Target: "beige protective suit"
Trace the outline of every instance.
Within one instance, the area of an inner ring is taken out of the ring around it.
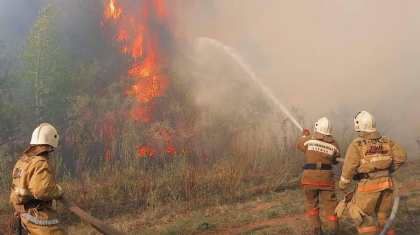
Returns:
[[[358,173],[359,182],[352,202],[367,214],[363,216],[361,224],[356,224],[359,234],[370,235],[381,231],[386,224],[391,213],[393,185],[390,174],[396,170],[405,162],[407,157],[405,152],[396,142],[385,136],[381,136],[379,132],[358,132],[358,137],[350,144],[346,154],[341,178],[339,184],[340,190],[345,190],[350,184],[355,174]],[[379,226],[376,226],[371,216],[374,212],[377,215]],[[393,229],[386,234],[391,235],[395,233]]]
[[[10,197],[10,201],[14,206],[16,213],[20,214],[23,227],[32,235],[56,235],[67,234],[63,227],[59,223],[57,216],[57,212],[52,205],[52,200],[59,198],[62,194],[61,187],[56,184],[53,174],[53,167],[49,161],[49,155],[53,148],[48,145],[37,145],[26,149],[17,162],[13,170],[12,177],[13,177],[12,190]]]
[[[305,203],[308,215],[313,228],[321,228],[321,221],[319,215],[319,196],[321,196],[326,214],[326,218],[328,222],[329,229],[332,234],[338,234],[338,218],[335,214],[335,209],[337,205],[337,199],[335,193],[335,186],[334,175],[332,171],[332,164],[338,164],[335,158],[340,157],[338,145],[332,136],[319,133],[316,133],[302,138],[297,145],[298,149],[304,152],[306,157],[306,162],[301,180],[301,184],[304,185]],[[315,169],[307,169],[311,167],[315,166]]]

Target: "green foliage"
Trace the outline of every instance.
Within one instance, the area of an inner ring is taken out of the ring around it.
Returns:
[[[64,42],[64,33],[61,25],[60,14],[60,9],[51,4],[44,8],[40,11],[37,20],[28,33],[26,41],[22,46],[20,50],[20,58],[22,62],[20,67],[20,71],[28,86],[27,100],[31,107],[31,112],[36,119],[37,123],[42,121],[51,123],[58,126],[65,125],[67,118],[68,112],[67,112],[75,97],[79,80],[77,71],[71,70],[71,66]]]
[[[0,107],[0,150],[3,150],[3,153],[14,154],[14,146],[13,142],[22,135],[20,123],[25,120],[26,109],[26,105],[18,102],[19,100],[19,80],[13,69],[12,58],[10,51],[8,51],[5,44],[2,40],[0,32]]]

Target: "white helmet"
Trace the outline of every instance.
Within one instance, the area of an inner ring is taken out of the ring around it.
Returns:
[[[332,129],[331,124],[327,118],[325,117],[324,117],[320,119],[315,123],[314,132],[317,132],[326,135],[331,135],[331,131]]]
[[[30,144],[33,145],[49,145],[53,147],[57,147],[59,137],[57,132],[55,128],[51,125],[47,123],[43,123],[37,127],[33,132]]]
[[[362,111],[358,113],[354,119],[355,129],[357,131],[372,132],[376,131],[376,123],[375,118],[368,112],[366,111]]]

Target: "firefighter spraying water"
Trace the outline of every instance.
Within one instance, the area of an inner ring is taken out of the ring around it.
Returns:
[[[378,231],[383,234],[394,234],[392,223],[397,211],[399,202],[398,188],[395,190],[394,201],[395,210],[391,213],[392,192],[397,185],[395,180],[390,178],[390,174],[402,165],[406,158],[405,152],[393,141],[386,137],[382,137],[376,130],[373,116],[363,110],[355,117],[355,128],[359,136],[353,143],[354,147],[350,146],[345,159],[340,158],[338,145],[331,135],[331,125],[327,118],[321,118],[315,125],[315,135],[310,135],[308,130],[302,128],[296,120],[284,106],[256,76],[232,47],[227,46],[216,40],[208,38],[197,38],[198,45],[211,44],[223,50],[239,65],[240,65],[271,101],[286,114],[295,126],[304,132],[304,136],[298,144],[298,148],[306,154],[306,162],[302,179],[305,190],[305,202],[315,234],[325,234],[322,230],[319,215],[318,199],[319,195],[323,198],[325,204],[326,216],[331,234],[338,234],[338,217],[342,215],[344,208],[348,207],[351,215],[354,220],[360,234],[374,234]],[[340,188],[343,192],[349,185],[353,174],[357,172],[357,179],[369,185],[357,188],[356,192],[348,193],[343,201],[337,206],[337,201],[334,191],[334,179],[331,164],[344,163],[343,175],[340,181]],[[379,227],[373,226],[371,216],[374,212],[378,217]],[[357,204],[364,205],[362,210]]]
[[[356,115],[354,122],[358,137],[351,143],[344,159],[340,158],[338,146],[331,137],[331,125],[326,118],[321,118],[315,125],[315,135],[310,135],[307,129],[303,129],[304,137],[298,142],[298,148],[306,153],[306,163],[303,169],[302,183],[305,191],[305,202],[311,222],[314,228],[314,234],[324,234],[321,227],[321,222],[319,216],[318,197],[319,193],[323,199],[331,234],[338,234],[338,220],[347,208],[358,229],[359,234],[371,235],[379,233],[383,235],[394,235],[393,222],[398,212],[399,200],[398,184],[395,179],[391,178],[391,174],[397,170],[405,162],[407,157],[405,151],[401,149],[396,142],[387,137],[380,135],[376,128],[376,123],[374,117],[366,111],[361,111]],[[338,162],[344,163],[343,170],[339,184],[340,190],[345,194],[345,198],[337,205],[334,189],[334,183],[331,164],[338,164]],[[358,186],[351,192],[345,191],[350,185],[352,179],[358,181]],[[378,221],[378,227],[372,218],[375,213]],[[325,176],[330,176],[330,180],[325,181]]]
[[[325,213],[331,235],[338,234],[338,218],[335,214],[335,209],[337,205],[337,199],[335,193],[335,183],[332,165],[337,165],[338,163],[337,158],[340,158],[340,153],[338,144],[331,135],[332,126],[328,119],[324,117],[316,121],[314,129],[315,135],[310,135],[309,130],[304,129],[303,133],[304,135],[297,145],[298,149],[305,153],[305,164],[302,168],[304,171],[301,179],[301,183],[304,187],[305,200],[305,204],[310,221],[312,225],[314,234],[320,235],[324,234],[321,225],[319,202],[319,197],[321,197],[324,204]]]

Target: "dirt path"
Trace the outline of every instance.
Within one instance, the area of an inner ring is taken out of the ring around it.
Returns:
[[[225,235],[240,234],[244,235],[246,234],[250,234],[253,232],[271,227],[276,226],[287,224],[291,224],[295,223],[300,218],[305,215],[304,214],[298,215],[297,215],[281,217],[277,218],[270,219],[257,221],[235,227],[230,227],[229,225],[223,224],[217,225],[217,232],[204,232],[198,234],[200,235],[205,235],[216,234]]]

